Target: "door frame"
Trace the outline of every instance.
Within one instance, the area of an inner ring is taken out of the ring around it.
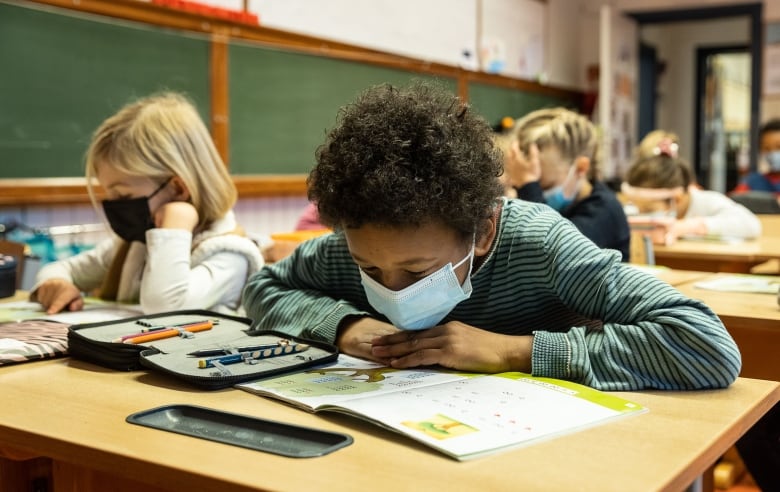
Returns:
[[[750,33],[749,50],[751,57],[750,144],[750,170],[755,171],[757,167],[759,138],[758,133],[761,124],[760,105],[762,77],[763,51],[763,3],[748,3],[673,10],[630,12],[625,13],[636,20],[640,28],[646,24],[668,23],[697,20],[710,20],[727,17],[737,17],[748,16],[750,25]],[[697,116],[694,131],[697,139],[695,150],[699,148],[700,124],[697,111]]]
[[[696,85],[695,110],[696,120],[694,133],[696,141],[694,148],[694,169],[699,183],[703,183],[702,179],[703,177],[700,165],[702,161],[702,151],[704,131],[702,119],[702,97],[705,93],[706,75],[707,70],[706,61],[709,56],[732,53],[745,53],[750,54],[750,45],[730,45],[697,47],[695,55],[696,62],[695,85]],[[751,138],[753,124],[751,111]],[[751,101],[753,84],[751,79]],[[727,187],[726,192],[732,191]]]

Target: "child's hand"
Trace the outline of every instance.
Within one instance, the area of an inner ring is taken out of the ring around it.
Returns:
[[[513,336],[493,333],[473,327],[457,321],[452,321],[426,330],[414,331],[406,331],[374,338],[371,352],[374,359],[388,360],[391,366],[397,368],[405,368],[436,364],[454,369],[487,373],[494,373],[512,370],[531,373],[531,352],[533,336]]]
[[[336,343],[340,351],[347,354],[366,359],[374,360],[387,365],[388,361],[372,355],[372,341],[379,337],[400,331],[391,324],[367,316],[348,320],[344,324],[340,329],[337,338]]]
[[[47,314],[54,314],[66,309],[69,311],[77,311],[83,309],[84,303],[79,289],[72,283],[64,279],[50,279],[45,281],[31,294],[30,300],[39,302],[46,310]]]
[[[187,202],[179,201],[173,201],[165,204],[158,208],[154,215],[155,223],[156,227],[170,229],[181,229],[193,231],[197,225],[199,220],[199,216],[197,211],[193,205]]]
[[[541,177],[541,166],[538,148],[535,143],[531,145],[527,154],[520,150],[518,143],[516,141],[512,143],[510,154],[510,159],[507,160],[506,170],[510,183],[515,187],[519,188],[529,183],[539,181]]]
[[[666,223],[658,223],[655,227],[652,233],[652,239],[655,244],[668,245],[674,244],[680,237],[687,236],[704,236],[708,233],[706,224],[702,218],[691,218],[687,219],[674,220]]]

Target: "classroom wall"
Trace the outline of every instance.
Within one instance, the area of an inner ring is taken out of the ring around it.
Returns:
[[[599,17],[598,5],[605,2],[623,11],[631,11],[705,7],[739,3],[755,3],[756,0],[604,0],[597,2],[590,0],[517,0],[517,6],[529,1],[546,4],[547,11],[544,22],[544,44],[545,76],[548,83],[586,91],[585,68],[598,62]],[[269,198],[241,199],[236,207],[239,219],[251,233],[264,234],[292,228],[305,202],[305,197]],[[50,208],[45,206],[0,207],[0,218],[13,214],[26,219],[30,224],[43,226],[99,222],[99,218],[89,205]],[[447,1],[449,6],[443,21],[441,16],[424,19],[439,29],[428,31],[428,38],[419,39],[414,43],[415,48],[426,53],[435,49],[442,50],[440,40],[453,39],[452,35],[439,35],[440,30],[457,25],[462,26],[464,43],[475,34],[477,28],[465,27],[476,23],[465,24],[449,15],[454,13],[469,12],[473,5],[482,0],[425,0],[436,3]],[[679,90],[680,97],[675,105],[669,103],[659,109],[659,122],[663,125],[688,127],[691,116],[678,113],[676,109],[693,111],[690,99],[686,101]],[[314,3],[304,0],[249,0],[250,9],[259,13],[262,25],[270,20],[271,6],[295,5],[311,9],[322,3],[326,8],[333,0]],[[767,22],[780,21],[780,0],[765,0],[764,5],[764,17]],[[762,114],[780,115],[780,97],[762,98]],[[218,6],[235,9],[243,8],[243,0],[199,0]],[[401,10],[406,14],[413,12],[419,18],[422,12],[431,12],[416,7],[421,2],[412,1]],[[668,83],[680,86],[686,83],[668,78]],[[386,2],[385,5],[404,6],[403,2]],[[730,28],[717,30],[719,35],[730,32]],[[364,3],[359,0],[338,0],[341,2]],[[693,138],[689,135],[680,135],[685,139]]]
[[[583,43],[578,28],[578,17],[570,15],[588,0],[374,0],[367,2],[360,0],[329,0],[317,2],[302,0],[248,0],[249,9],[259,15],[261,25],[350,43],[432,61],[474,69],[477,61],[474,53],[485,46],[477,41],[480,37],[492,45],[491,41],[499,39],[498,47],[507,61],[500,74],[544,81],[557,86],[579,89],[581,80],[578,47]],[[228,8],[241,8],[242,0],[200,0],[205,3]],[[540,57],[543,67],[537,70],[537,61]],[[463,56],[466,50],[471,56]]]

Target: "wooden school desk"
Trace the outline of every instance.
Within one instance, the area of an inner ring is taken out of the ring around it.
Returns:
[[[679,285],[705,278],[711,275],[712,273],[693,270],[681,270],[660,266],[639,265],[631,264],[631,266],[638,269],[646,272],[673,286]]]
[[[780,214],[757,214],[762,226],[762,236],[775,237],[780,237]]]
[[[741,351],[743,366],[740,376],[780,381],[780,362],[777,358],[777,351],[780,346],[780,308],[777,301],[777,295],[769,294],[729,292],[724,292],[701,289],[695,286],[695,281],[674,286],[689,297],[703,301],[720,317],[729,332],[737,343]],[[724,276],[728,274],[715,274],[701,280],[710,280]]]
[[[677,269],[708,271],[711,272],[725,272],[748,273],[752,267],[773,259],[780,258],[780,237],[762,236],[760,239],[733,243],[714,242],[699,240],[679,240],[670,246],[654,245],[655,260],[657,264]]]
[[[183,491],[316,490],[320,491],[409,490],[589,490],[612,491],[639,490],[683,490],[704,473],[730,446],[780,398],[780,382],[740,379],[728,389],[696,392],[627,392],[620,395],[650,408],[648,412],[522,448],[460,463],[389,431],[348,416],[315,415],[235,389],[206,392],[192,389],[164,376],[142,372],[116,372],[70,358],[0,367],[3,407],[0,418],[0,455],[11,457],[47,456],[52,459],[53,491]],[[125,423],[125,418],[133,412],[174,403],[188,403],[302,425],[348,433],[354,437],[354,444],[323,457],[301,459],[287,458]]]

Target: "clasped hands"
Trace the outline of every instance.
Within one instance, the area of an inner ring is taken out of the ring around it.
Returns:
[[[531,352],[533,336],[517,336],[492,333],[457,321],[452,321],[423,330],[400,330],[388,323],[367,317],[361,317],[349,322],[340,329],[337,341],[340,350],[347,354],[376,361],[395,368],[406,368],[433,365],[459,370],[486,373],[495,373],[509,371],[531,372]]]

